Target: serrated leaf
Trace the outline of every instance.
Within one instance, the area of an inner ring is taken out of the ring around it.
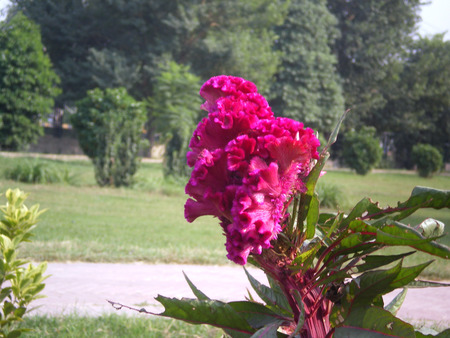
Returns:
[[[193,284],[187,276],[183,270],[183,274],[189,286],[196,297],[200,300],[209,300],[210,298],[208,297]]]
[[[169,298],[159,295],[155,299],[163,305],[166,310],[158,315],[177,319],[196,324],[207,324],[234,332],[252,335],[255,331],[246,320],[239,315],[229,304],[220,301],[210,300],[184,299]]]
[[[334,336],[335,338],[344,337],[392,337],[411,338],[415,337],[414,329],[411,325],[406,323],[392,315],[390,312],[378,307],[358,307],[352,309],[352,311],[346,319],[341,327],[336,328]]]
[[[432,208],[437,209],[446,208],[450,208],[450,191],[418,186],[414,188],[409,199],[403,203],[399,203],[398,207],[404,209],[396,218],[396,220],[400,220],[410,215],[418,209],[421,208]]]
[[[390,303],[385,306],[385,310],[389,311],[391,313],[395,316],[403,303],[406,297],[407,292],[407,288],[404,288],[399,294],[394,297]]]

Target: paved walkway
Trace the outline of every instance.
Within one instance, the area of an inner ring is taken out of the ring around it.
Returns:
[[[52,275],[46,282],[46,287],[42,293],[48,297],[34,301],[33,305],[41,305],[33,313],[57,315],[76,313],[83,315],[100,315],[104,313],[116,312],[106,300],[110,300],[139,308],[145,307],[148,311],[158,311],[164,309],[154,298],[159,294],[169,297],[194,297],[183,276],[183,270],[198,288],[211,298],[228,301],[235,300],[244,300],[250,285],[242,268],[233,266],[166,265],[153,265],[138,263],[126,264],[68,263],[49,263],[47,273]],[[450,327],[450,287],[422,289],[410,289],[398,316],[403,319],[415,322],[439,322],[441,326]],[[250,273],[262,283],[267,284],[267,280],[261,270],[249,269]],[[118,312],[130,315],[141,315],[129,310],[123,309]],[[387,303],[396,294],[390,294],[385,297]]]

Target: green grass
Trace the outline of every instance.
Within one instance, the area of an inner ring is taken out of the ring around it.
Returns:
[[[65,168],[78,177],[77,185],[59,184],[32,184],[20,183],[0,178],[0,193],[9,188],[19,187],[30,194],[27,205],[38,203],[48,211],[41,216],[41,221],[35,231],[34,241],[22,247],[21,255],[36,260],[61,261],[121,262],[140,261],[155,263],[227,264],[223,235],[217,220],[210,217],[201,218],[192,224],[185,222],[183,208],[186,199],[183,186],[163,181],[161,164],[142,164],[137,176],[134,188],[100,188],[96,186],[91,163],[85,161],[51,161],[55,167]],[[402,172],[369,174],[363,177],[346,171],[330,171],[320,179],[326,184],[334,185],[342,191],[348,204],[342,207],[344,211],[364,197],[369,196],[378,201],[382,206],[393,205],[408,198],[413,187],[419,185],[443,189],[450,189],[450,176],[438,176],[428,179]],[[428,216],[441,220],[450,227],[450,211],[446,210],[430,210],[421,210],[407,221],[415,226]],[[437,259],[426,271],[427,276],[450,279],[450,265],[443,260]],[[18,159],[0,158],[0,172],[16,164]],[[431,258],[427,255],[418,254],[407,258],[407,264],[415,264]],[[439,240],[446,245],[450,245],[450,235]],[[4,204],[4,199],[0,198],[0,204]]]
[[[141,316],[130,316],[113,314],[96,317],[86,317],[74,315],[70,315],[62,317],[36,316],[25,317],[23,327],[29,328],[33,328],[33,332],[28,333],[21,335],[24,337],[50,337],[61,338],[102,337],[137,337],[155,338],[166,337],[214,338],[223,337],[223,331],[208,325],[194,325],[175,320]],[[417,330],[423,327],[430,328],[438,332],[444,331],[447,327],[445,322],[428,323],[424,322],[413,322]]]
[[[83,337],[146,337],[150,338],[171,337],[222,337],[222,331],[213,327],[204,325],[194,325],[171,319],[158,319],[142,316],[129,316],[114,314],[97,317],[84,317],[75,315],[71,315],[62,317],[36,316],[26,317],[22,327],[33,328],[33,332],[24,334],[23,337],[68,337],[78,338]]]

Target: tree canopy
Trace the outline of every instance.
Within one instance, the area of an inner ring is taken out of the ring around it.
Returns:
[[[338,118],[344,112],[343,98],[339,78],[335,70],[336,58],[330,50],[330,46],[339,34],[335,26],[337,22],[333,15],[327,10],[325,1],[305,0],[293,0],[290,4],[288,14],[283,24],[276,29],[279,37],[276,47],[281,51],[281,68],[276,74],[276,79],[274,83],[271,104],[274,112],[304,122],[307,126],[312,127],[322,133],[330,133]]]

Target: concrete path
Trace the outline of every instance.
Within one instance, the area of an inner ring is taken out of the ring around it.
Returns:
[[[46,287],[42,293],[48,297],[35,301],[34,305],[40,305],[33,314],[42,314],[59,315],[70,314],[75,312],[82,315],[98,315],[117,311],[106,301],[109,300],[135,307],[158,312],[164,308],[154,299],[158,294],[170,297],[194,297],[183,276],[183,270],[198,288],[211,298],[227,301],[236,300],[244,300],[250,285],[242,268],[235,266],[166,265],[151,265],[139,263],[126,264],[68,263],[49,263],[47,273],[53,275],[46,280]],[[450,287],[422,289],[410,289],[398,316],[411,322],[438,322],[441,326],[450,327]],[[267,284],[267,280],[261,270],[249,269],[250,273],[262,283]],[[141,315],[132,311],[123,309],[116,313],[132,315]],[[384,297],[386,303],[394,297],[395,292]]]

